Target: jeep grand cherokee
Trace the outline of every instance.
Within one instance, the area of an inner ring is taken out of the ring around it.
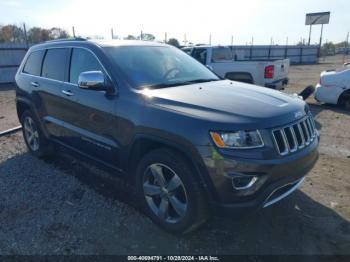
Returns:
[[[47,42],[31,47],[27,53],[16,75],[17,113],[23,128],[24,139],[30,152],[39,157],[45,157],[53,153],[53,146],[59,144],[77,152],[95,162],[112,168],[115,174],[127,178],[133,182],[145,210],[153,221],[169,232],[178,233],[189,232],[205,222],[212,211],[236,214],[269,206],[288,195],[296,189],[317,160],[318,132],[307,104],[300,99],[280,92],[248,84],[222,79],[184,52],[168,45],[153,42],[127,41],[94,42],[80,39]]]

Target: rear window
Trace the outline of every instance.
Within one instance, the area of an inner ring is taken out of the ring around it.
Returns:
[[[35,51],[30,54],[25,64],[23,71],[23,73],[32,74],[30,75],[40,76],[41,68],[42,61],[45,50],[41,50],[39,51]]]
[[[232,53],[230,48],[224,47],[220,47],[218,48],[213,48],[212,53],[212,60],[215,61],[223,61],[232,60],[233,58]]]
[[[43,77],[61,81],[64,81],[66,68],[67,59],[68,53],[68,49],[64,48],[55,49],[48,49],[44,59],[42,71],[42,75]]]

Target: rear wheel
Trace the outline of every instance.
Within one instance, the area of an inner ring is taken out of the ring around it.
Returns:
[[[207,208],[204,194],[200,185],[187,162],[181,155],[174,151],[166,149],[157,149],[147,154],[140,162],[137,169],[137,183],[138,189],[144,209],[153,221],[167,231],[173,233],[186,233],[192,231],[206,221],[207,217]]]
[[[38,122],[31,111],[27,110],[21,115],[21,120],[23,135],[26,144],[30,152],[34,155],[41,158],[51,156],[53,151],[51,143],[46,139],[41,130]]]
[[[230,80],[235,81],[247,83],[252,84],[254,83],[252,76],[248,73],[232,72],[231,73],[227,73],[225,76],[225,78]]]
[[[342,94],[341,95],[339,99],[338,104],[343,107],[345,107],[343,108],[350,111],[350,91],[348,90],[346,91]]]

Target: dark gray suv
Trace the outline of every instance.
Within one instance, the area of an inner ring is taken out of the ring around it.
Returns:
[[[78,153],[95,162],[112,168],[115,174],[126,178],[134,184],[147,214],[160,226],[173,233],[183,233],[191,231],[206,221],[210,212],[238,214],[269,206],[293,192],[301,183],[318,158],[317,150],[319,136],[307,104],[299,98],[276,91],[252,85],[221,79],[207,68],[177,48],[153,42],[131,41],[94,42],[80,39],[46,42],[30,48],[21,65],[16,76],[17,90],[17,112],[23,127],[24,138],[30,152],[39,157],[45,157],[53,153],[54,146],[59,144]]]

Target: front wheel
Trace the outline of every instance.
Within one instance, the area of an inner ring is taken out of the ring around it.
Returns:
[[[200,184],[186,160],[179,153],[166,149],[158,149],[147,154],[140,162],[137,169],[137,183],[138,189],[144,209],[153,221],[167,231],[173,233],[187,233],[195,229],[207,220],[207,207],[204,194]]]

